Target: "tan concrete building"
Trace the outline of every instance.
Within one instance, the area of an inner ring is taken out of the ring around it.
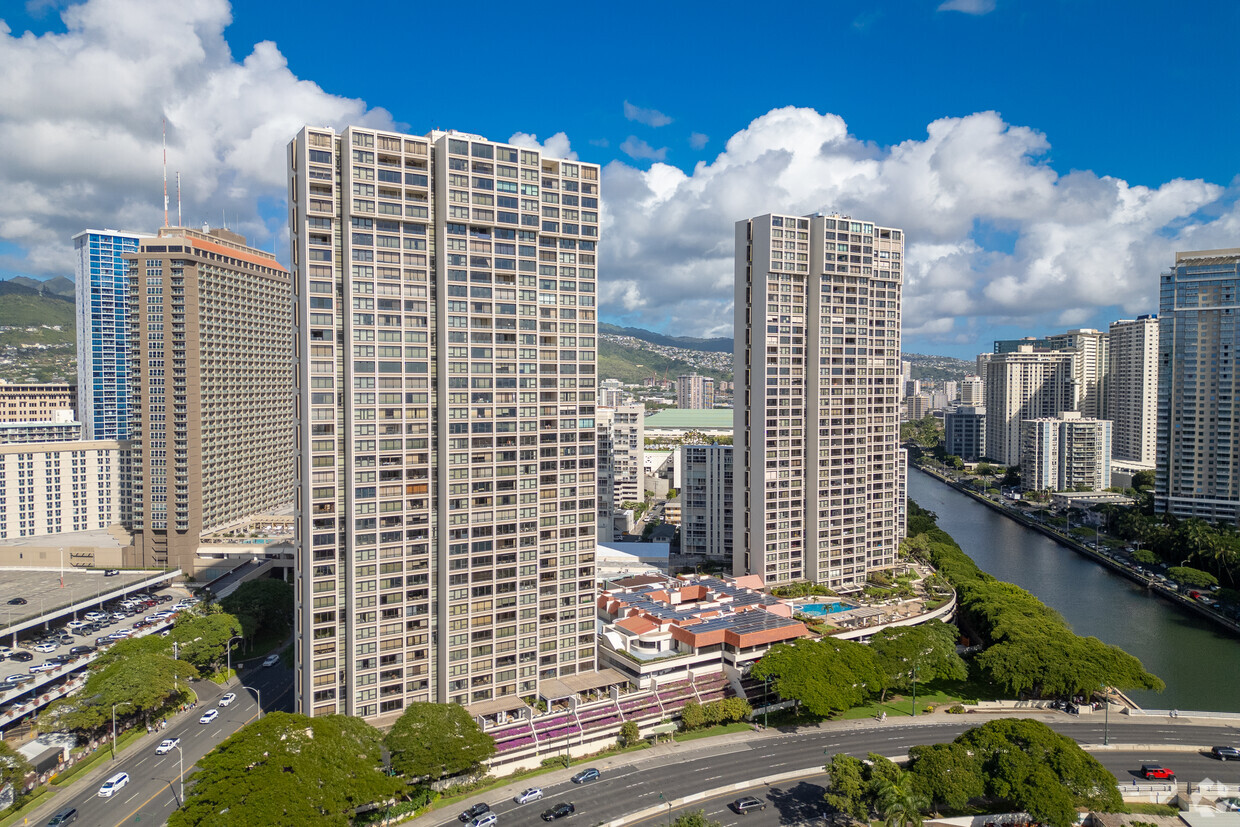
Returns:
[[[760,574],[767,585],[807,579],[834,588],[860,586],[870,569],[892,566],[902,527],[898,527],[903,456],[899,445],[900,311],[904,241],[902,231],[839,215],[798,217],[768,214],[736,223],[735,376],[748,379],[735,393],[734,574]]]
[[[1057,416],[1026,420],[1021,423],[1022,446],[1021,451],[1021,488],[1026,491],[1103,491],[1111,485],[1112,422],[1084,417],[1079,412],[1065,411]]]
[[[421,136],[352,127],[343,131],[306,127],[289,144],[291,242],[297,317],[299,517],[296,707],[308,715],[346,713],[372,719],[396,716],[412,701],[459,702],[480,716],[523,707],[521,700],[595,670],[594,569],[597,499],[596,461],[597,247],[599,239],[599,167],[463,133],[437,131]]]
[[[615,530],[615,516],[627,502],[642,502],[644,498],[645,443],[644,434],[644,405],[636,404],[612,408],[599,406],[596,410],[598,465],[598,515],[599,537],[605,541],[616,539],[620,532]]]
[[[0,540],[108,529],[122,520],[121,500],[129,493],[123,487],[121,456],[129,444],[110,440],[0,445]]]
[[[693,374],[680,375],[677,379],[677,409],[712,409],[714,405],[715,382],[713,378]]]
[[[1109,330],[1108,412],[1106,417],[1113,422],[1113,455],[1115,459],[1151,465],[1155,462],[1157,439],[1158,360],[1159,333],[1157,317],[1145,314],[1134,320],[1122,320],[1111,323]]]
[[[259,514],[288,507],[294,492],[293,436],[292,307],[289,275],[272,254],[247,246],[243,237],[230,231],[163,228],[155,238],[142,238],[137,252],[125,255],[129,265],[132,435],[134,565],[176,567],[190,573],[205,565],[196,559],[202,536]]]
[[[77,405],[77,395],[76,386],[66,383],[11,383],[0,379],[0,422],[44,422],[56,420],[56,412],[66,410],[73,411],[76,419]]]
[[[984,380],[979,376],[970,375],[963,378],[959,386],[959,402],[961,406],[974,407],[980,407],[984,405]]]
[[[986,433],[985,446],[986,456],[1005,465],[1020,463],[1022,421],[1057,415],[1061,412],[1075,410],[1076,404],[1074,369],[1075,354],[1071,351],[1036,351],[1032,345],[1021,344],[1009,352],[987,354],[985,384]]]

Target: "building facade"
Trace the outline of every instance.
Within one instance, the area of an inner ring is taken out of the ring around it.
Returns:
[[[862,585],[870,569],[892,566],[901,529],[897,526],[903,455],[899,447],[900,393],[900,306],[904,242],[902,231],[839,215],[799,217],[767,214],[736,224],[735,451],[734,574],[759,574],[767,585],[806,580],[836,588]]]
[[[130,357],[129,348],[129,283],[124,255],[135,251],[144,234],[111,230],[85,230],[73,236],[75,260],[77,363],[77,389],[80,419],[85,423],[87,439],[124,440],[129,438],[130,419],[129,384]]]
[[[1237,327],[1240,305],[1240,248],[1177,253],[1173,268],[1161,276],[1158,351],[1158,422],[1155,508],[1158,512],[1235,524],[1240,522],[1240,420],[1237,416],[1236,358],[1240,350],[1240,331]]]
[[[712,409],[714,405],[715,380],[710,377],[701,376],[695,373],[678,376],[677,381],[677,409]]]
[[[83,425],[74,419],[74,412],[69,409],[59,409],[43,419],[35,421],[0,421],[0,444],[11,443],[24,443],[81,441],[83,437]]]
[[[1022,421],[1021,479],[1022,489],[1028,491],[1103,491],[1111,485],[1112,425],[1110,421],[1083,417],[1079,412],[1066,411],[1057,416]]]
[[[200,231],[183,228],[162,228],[157,237],[142,239],[137,250],[127,255],[130,286],[133,510],[135,565],[176,567],[195,572],[201,536],[254,515],[290,506],[293,496],[293,451],[292,296],[288,273],[269,253],[247,246],[244,238],[227,230]]]
[[[1110,365],[1109,358],[1109,338],[1106,332],[1085,328],[1049,336],[1045,339],[1048,349],[1055,351],[1071,350],[1074,354],[1073,377],[1077,395],[1076,408],[1086,418],[1107,419],[1108,401],[1106,395]]]
[[[721,444],[707,445],[684,445],[679,448],[678,474],[681,487],[681,555],[718,561],[730,566],[733,556],[734,508],[733,461],[733,446]]]
[[[643,431],[644,407],[639,404],[596,408],[596,420],[598,432],[597,455],[597,494],[599,535],[604,541],[615,539],[615,514],[622,509],[625,503],[644,501],[644,435]]]
[[[599,241],[599,167],[463,133],[437,131],[421,136],[351,127],[342,132],[306,127],[289,144],[291,242],[297,322],[298,541],[296,707],[308,715],[343,713],[374,719],[398,715],[409,701],[457,702],[501,711],[540,691],[540,684],[594,670],[594,563],[597,502],[596,458],[597,248]]]
[[[976,462],[986,456],[986,408],[979,406],[962,406],[946,413],[944,421],[945,433],[945,449],[948,454],[960,457],[964,462]]]
[[[960,383],[959,390],[959,402],[961,406],[978,407],[984,406],[984,382],[980,376],[969,375],[963,378]]]
[[[1108,336],[1110,365],[1107,377],[1108,418],[1113,422],[1113,447],[1115,459],[1151,465],[1156,461],[1158,385],[1158,353],[1159,337],[1157,316],[1143,315],[1134,320],[1122,320],[1111,323]]]
[[[121,454],[129,446],[114,440],[0,445],[0,540],[106,529],[121,521],[121,500],[129,494],[123,487]]]
[[[55,412],[69,410],[77,417],[77,395],[76,386],[65,383],[10,383],[0,379],[0,422],[52,421],[56,418]]]
[[[986,456],[1005,465],[1020,463],[1021,445],[1021,421],[1056,416],[1061,412],[1075,410],[1074,352],[1068,351],[1036,351],[1032,345],[1022,344],[1013,350],[991,354],[986,364],[985,390],[986,398]]]

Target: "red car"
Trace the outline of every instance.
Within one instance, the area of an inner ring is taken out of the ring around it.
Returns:
[[[1144,779],[1162,779],[1175,781],[1176,776],[1173,771],[1158,764],[1143,764],[1141,768],[1141,774]]]

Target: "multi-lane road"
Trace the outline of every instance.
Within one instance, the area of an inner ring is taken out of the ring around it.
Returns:
[[[260,714],[255,697],[261,697],[263,711],[292,711],[292,673],[285,662],[264,670],[256,659],[239,672],[240,679],[221,687],[209,681],[194,681],[193,687],[199,698],[197,707],[172,719],[164,730],[154,733],[119,754],[116,761],[90,771],[89,780],[77,792],[58,796],[30,818],[30,824],[42,824],[54,813],[73,806],[79,811],[78,823],[103,827],[126,824],[163,824],[180,802],[182,765],[186,781],[192,773],[194,764],[215,746]],[[98,789],[105,779],[118,772],[127,772],[131,778],[127,785],[110,798],[98,797]],[[237,698],[229,707],[219,708],[219,716],[206,726],[198,722],[203,712],[217,708],[219,697],[228,692],[236,692]],[[180,737],[182,754],[175,749],[163,755],[157,755],[155,749],[162,739]]]
[[[499,827],[542,824],[539,814],[557,801],[573,802],[577,812],[564,821],[597,824],[652,808],[658,809],[636,823],[656,824],[687,810],[698,810],[727,827],[743,823],[748,827],[798,823],[824,817],[822,767],[831,754],[842,752],[862,757],[871,752],[893,757],[905,755],[911,746],[952,740],[960,732],[985,720],[982,716],[967,715],[918,723],[863,723],[850,730],[835,727],[744,739],[690,742],[646,761],[630,753],[597,762],[603,777],[587,785],[572,784],[568,770],[529,780],[524,786],[542,786],[544,800],[524,805],[513,804],[511,789],[470,798],[462,806],[485,800],[497,814]],[[1139,722],[1110,720],[1109,743],[1160,746],[1095,749],[1092,753],[1124,784],[1132,783],[1142,762],[1158,761],[1175,770],[1180,783],[1211,780],[1240,786],[1240,763],[1223,763],[1183,747],[1240,743],[1238,726],[1159,721]],[[1059,731],[1084,744],[1102,744],[1104,722],[1071,718],[1066,715],[1037,715]],[[767,802],[767,809],[741,816],[730,811],[728,804],[745,793],[755,795]],[[434,812],[416,820],[417,827],[460,825],[455,810]],[[758,781],[751,790],[723,790],[680,807],[663,803],[749,781]],[[791,773],[796,777],[767,785],[761,779]]]

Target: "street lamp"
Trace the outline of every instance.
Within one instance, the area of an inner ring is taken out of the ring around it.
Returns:
[[[178,741],[177,747],[179,764],[179,806],[183,807],[184,803],[184,780],[183,757],[182,747]]]
[[[261,705],[261,693],[259,688],[251,686],[245,686],[245,688],[253,690],[255,694],[256,698],[256,702],[258,706],[259,712],[259,717],[261,717],[263,711]]]
[[[1103,689],[1104,715],[1104,746],[1109,745],[1109,709],[1110,703],[1109,698],[1110,688],[1104,684]]]
[[[226,680],[231,680],[231,645],[234,640],[244,640],[244,636],[233,636],[228,640],[226,647],[226,656],[227,660],[226,675]]]
[[[915,660],[912,666],[912,716],[916,717],[916,699],[917,677],[917,672],[918,666]]]
[[[112,705],[112,761],[116,760],[116,742],[117,738],[116,727],[116,709],[121,706],[132,705],[132,702],[121,702]]]
[[[769,674],[764,678],[764,729],[769,728],[769,708],[770,704],[769,691],[769,683],[770,677]]]

